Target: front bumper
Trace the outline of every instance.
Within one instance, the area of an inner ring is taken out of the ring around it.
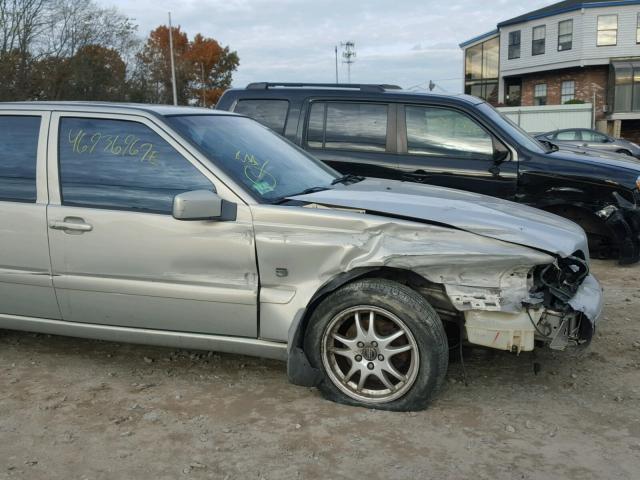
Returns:
[[[603,292],[597,280],[591,275],[587,275],[572,297],[560,308],[555,309],[550,307],[526,305],[522,312],[505,312],[470,310],[464,312],[467,341],[472,344],[516,352],[534,350],[536,341],[556,350],[564,350],[569,347],[585,346],[590,343],[603,310]]]

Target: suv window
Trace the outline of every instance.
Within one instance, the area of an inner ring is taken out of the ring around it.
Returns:
[[[388,109],[387,105],[364,103],[333,103],[317,102],[312,105],[307,136],[307,145],[314,148],[336,149],[381,152],[386,151],[387,135],[387,121]]]
[[[59,139],[59,162],[62,204],[88,207],[131,210],[168,214],[172,212],[173,196],[182,192],[201,189],[213,190],[211,182],[162,138],[145,125],[131,121],[81,118],[62,118]]]
[[[270,128],[279,134],[283,134],[285,126],[289,105],[288,100],[239,100],[233,112],[245,115],[253,119]]]
[[[0,116],[0,200],[10,201],[31,202],[36,202],[36,173],[37,153],[41,118],[37,116]]]
[[[462,158],[483,159],[493,159],[494,149],[492,136],[467,115],[457,111],[435,107],[405,106],[406,118],[407,140],[408,153],[413,154]]]

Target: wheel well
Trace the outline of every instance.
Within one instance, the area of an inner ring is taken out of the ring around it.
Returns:
[[[340,275],[324,285],[314,296],[307,307],[299,324],[294,340],[296,346],[302,346],[307,326],[311,316],[316,307],[329,295],[340,288],[352,282],[366,278],[381,278],[394,281],[407,286],[420,294],[431,304],[445,324],[452,322],[458,324],[463,318],[453,305],[446,294],[444,286],[427,280],[413,271],[387,267],[357,269]]]
[[[579,225],[588,233],[593,233],[605,235],[611,235],[603,220],[598,217],[595,213],[584,207],[573,205],[554,205],[543,209],[547,211],[571,220]]]
[[[585,207],[574,205],[566,204],[564,205],[556,205],[543,208],[545,210],[573,221],[582,227],[587,234],[589,248],[592,258],[614,258],[618,256],[617,249],[618,251],[617,241],[612,231],[606,224],[604,220],[600,218],[592,211]]]

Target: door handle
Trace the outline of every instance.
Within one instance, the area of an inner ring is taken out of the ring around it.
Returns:
[[[82,218],[74,217],[67,217],[63,220],[53,220],[49,222],[49,228],[59,230],[77,232],[87,232],[92,231],[93,227],[89,224],[85,222]]]

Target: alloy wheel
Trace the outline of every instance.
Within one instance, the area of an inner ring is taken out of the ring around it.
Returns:
[[[392,313],[382,308],[371,306],[357,306],[342,311],[333,318],[325,330],[322,340],[322,359],[326,371],[336,387],[351,398],[367,403],[378,403],[389,402],[401,397],[411,388],[417,378],[419,362],[419,352],[417,344],[411,332],[403,321]]]

